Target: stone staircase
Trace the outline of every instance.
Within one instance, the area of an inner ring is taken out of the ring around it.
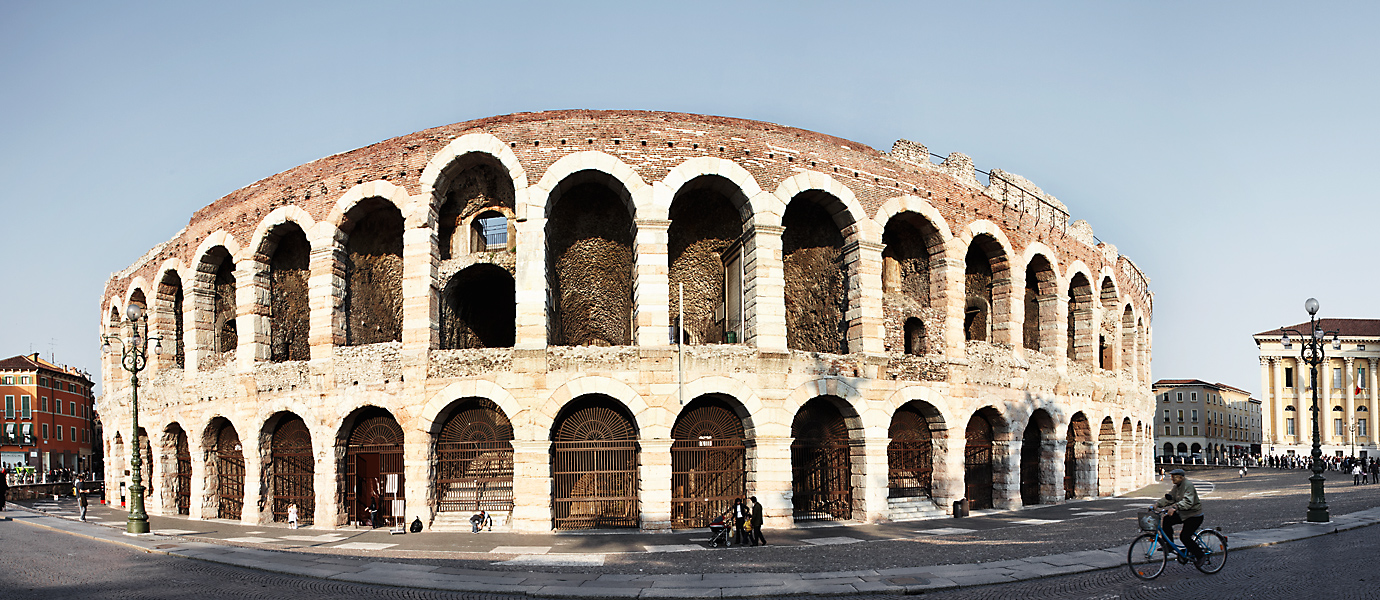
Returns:
[[[471,526],[469,520],[474,512],[441,512],[436,514],[427,530],[439,532],[471,532]],[[490,511],[489,515],[493,518],[493,531],[510,531],[509,511]]]
[[[904,498],[888,498],[889,517],[891,521],[908,521],[932,519],[949,518],[949,514],[934,504],[931,499],[924,497],[908,497]]]

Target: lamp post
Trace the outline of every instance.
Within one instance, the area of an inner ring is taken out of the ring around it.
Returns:
[[[1330,517],[1324,493],[1324,478],[1321,473],[1325,470],[1321,457],[1317,378],[1317,367],[1325,361],[1326,336],[1331,335],[1333,350],[1341,350],[1337,331],[1324,332],[1318,322],[1316,315],[1319,309],[1319,303],[1315,298],[1309,298],[1304,305],[1310,316],[1309,333],[1305,335],[1293,329],[1281,328],[1284,333],[1281,342],[1285,350],[1291,349],[1290,332],[1300,338],[1301,352],[1300,356],[1302,361],[1310,366],[1310,382],[1312,393],[1313,442],[1311,455],[1313,459],[1311,469],[1314,475],[1309,478],[1311,485],[1311,492],[1306,521],[1311,522],[1330,522]]]
[[[144,508],[144,486],[142,486],[138,415],[138,375],[147,365],[148,341],[155,341],[154,354],[161,354],[161,337],[147,337],[148,322],[142,306],[130,303],[125,314],[130,328],[130,337],[126,339],[114,334],[102,336],[102,352],[110,353],[112,342],[120,344],[121,367],[130,373],[131,389],[132,431],[131,439],[132,455],[131,460],[130,510],[127,522],[127,532],[131,534],[149,534],[148,520]]]
[[[1350,434],[1350,443],[1351,447],[1350,456],[1354,461],[1355,455],[1355,440],[1358,429],[1358,425],[1357,421],[1353,419],[1348,427]]]

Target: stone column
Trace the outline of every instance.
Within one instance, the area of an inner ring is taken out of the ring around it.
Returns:
[[[1321,444],[1326,445],[1333,443],[1333,436],[1331,432],[1332,419],[1331,402],[1331,375],[1332,361],[1328,360],[1318,366],[1319,371],[1317,384],[1318,402],[1318,422]]]
[[[423,393],[430,348],[439,347],[439,291],[436,283],[437,267],[439,259],[435,230],[429,227],[404,229],[403,238],[402,309],[401,354],[403,375],[408,383],[415,384],[414,393]]]
[[[1048,309],[1045,300],[1041,301],[1041,311],[1050,310],[1053,314],[1052,321],[1047,320],[1048,324],[1042,323],[1041,327],[1042,347],[1054,357],[1056,369],[1062,374],[1067,374],[1069,360],[1066,345],[1068,341],[1068,321],[1069,299],[1056,290],[1048,302]]]
[[[669,531],[671,527],[671,493],[670,484],[672,477],[671,446],[675,440],[669,439],[639,439],[640,450],[639,457],[639,486],[640,526],[642,530],[659,531]]]
[[[858,241],[844,246],[845,263],[849,266],[848,288],[849,308],[845,317],[848,323],[847,348],[850,353],[862,352],[873,354],[884,352],[884,323],[881,317],[883,310],[881,279],[883,245],[871,242]]]
[[[784,290],[784,264],[782,258],[784,226],[752,224],[746,233],[743,252],[744,290],[743,314],[746,322],[744,342],[759,348],[781,351],[787,350]],[[770,511],[765,499],[758,497],[764,504],[764,511]]]
[[[1040,492],[1040,503],[1045,504],[1057,504],[1066,502],[1066,493],[1064,488],[1065,466],[1065,454],[1068,450],[1069,442],[1065,439],[1052,439],[1042,441],[1041,456],[1040,460],[1042,488]]]
[[[241,454],[244,460],[243,499],[241,522],[253,525],[271,523],[272,518],[271,509],[265,500],[262,511],[259,507],[259,502],[266,499],[268,490],[263,475],[264,457],[261,453],[260,439],[257,428],[240,432]]]
[[[1366,404],[1368,408],[1368,434],[1367,438],[1368,444],[1371,448],[1376,448],[1375,440],[1377,439],[1377,433],[1375,429],[1377,425],[1375,416],[1380,408],[1377,404],[1377,373],[1376,375],[1377,362],[1377,358],[1367,358],[1368,369],[1367,373],[1366,382],[1367,387],[1366,392]]]
[[[668,288],[669,284],[668,239],[669,220],[639,219],[635,222],[636,234],[634,244],[635,279],[633,285],[634,321],[633,344],[640,346],[664,346],[671,343]]]
[[[1311,401],[1305,388],[1311,385],[1308,381],[1308,370],[1301,360],[1292,358],[1294,373],[1294,402],[1296,417],[1296,429],[1294,443],[1301,448],[1311,443],[1311,415],[1308,411]]]
[[[404,430],[404,470],[400,490],[405,501],[404,511],[402,515],[394,515],[401,517],[405,527],[411,523],[412,519],[426,516],[425,523],[431,520],[435,488],[432,484],[433,446],[431,432],[414,427]],[[389,495],[382,501],[390,502],[394,499]]]
[[[550,531],[553,523],[552,500],[552,478],[550,468],[551,442],[546,440],[524,441],[514,440],[512,444],[514,449],[514,507],[511,519],[513,531],[539,532]]]
[[[267,263],[259,259],[265,258],[257,255],[251,259],[241,261],[235,271],[236,289],[236,313],[237,337],[236,368],[242,372],[252,372],[256,362],[267,361],[271,358],[271,323],[270,319],[271,293],[269,285],[270,272]]]
[[[956,427],[952,427],[945,432],[945,437],[934,439],[933,453],[932,490],[931,495],[933,500],[945,512],[952,513],[953,502],[966,497],[965,471],[964,464],[966,441],[963,430]]]
[[[937,278],[939,282],[932,282],[931,289],[942,289],[942,297],[932,293],[932,307],[941,307],[945,309],[945,318],[943,336],[945,346],[944,353],[949,362],[961,368],[950,369],[950,385],[966,383],[967,377],[965,368],[967,364],[966,341],[964,326],[966,264],[963,257],[949,257],[945,256],[931,271],[933,277]],[[961,428],[958,435],[963,436]]]
[[[1285,413],[1284,407],[1290,403],[1283,396],[1282,380],[1283,357],[1276,357],[1271,359],[1272,374],[1273,378],[1270,393],[1273,399],[1271,419],[1272,419],[1273,432],[1267,441],[1272,444],[1289,444],[1285,435],[1284,419],[1289,416]]]
[[[1022,506],[1020,490],[1020,459],[1023,442],[1018,440],[997,440],[993,442],[992,453],[992,461],[994,473],[993,480],[993,504],[995,509],[1014,509]]]
[[[891,440],[887,437],[867,437],[863,440],[864,452],[864,469],[862,485],[863,507],[865,514],[865,521],[870,522],[885,521],[889,516],[888,496],[889,477],[888,446]]]
[[[1261,388],[1263,410],[1267,411],[1272,419],[1275,412],[1274,407],[1276,403],[1275,396],[1271,394],[1270,379],[1270,367],[1273,362],[1272,358],[1264,356],[1259,356],[1259,362],[1261,369]],[[1269,442],[1270,431],[1274,427],[1265,427],[1265,441]],[[1268,453],[1268,448],[1264,450]]]
[[[343,485],[345,477],[342,451],[336,446],[334,435],[311,435],[314,466],[313,478],[314,502],[311,528],[331,530],[343,524],[346,517],[343,511],[343,494],[337,494]],[[310,426],[312,432],[325,431],[320,422]],[[423,513],[429,517],[423,521],[430,524],[430,511]],[[193,474],[195,479],[195,458],[194,460]],[[193,449],[193,457],[198,456]]]
[[[757,458],[756,491],[750,495],[756,495],[764,508],[764,526],[772,528],[788,528],[794,526],[793,511],[793,503],[792,471],[790,447],[792,441],[790,437],[762,436],[756,438]]]
[[[515,320],[515,348],[528,350],[545,348],[547,344],[548,322],[547,316],[548,294],[545,258],[545,218],[530,218],[525,220],[519,219],[514,226],[516,239],[515,290],[516,311]]]
[[[1355,385],[1354,358],[1345,356],[1343,371],[1344,401],[1343,414],[1344,426],[1347,427],[1344,441],[1349,445],[1355,442],[1356,433],[1351,431],[1350,425],[1354,423],[1356,418],[1355,405]]]

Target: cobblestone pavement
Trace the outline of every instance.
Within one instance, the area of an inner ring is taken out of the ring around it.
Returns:
[[[1133,515],[1168,486],[1158,483],[1123,498],[1079,502],[974,517],[877,525],[816,527],[766,532],[773,545],[765,548],[706,549],[704,533],[581,535],[435,532],[391,536],[384,530],[324,529],[289,530],[280,526],[154,517],[150,521],[157,536],[123,537],[124,512],[95,506],[92,514],[107,526],[74,522],[75,507],[65,500],[24,503],[50,516],[29,512],[3,513],[40,527],[0,521],[0,538],[8,542],[15,530],[44,527],[165,553],[223,563],[337,580],[444,589],[594,597],[772,595],[878,592],[906,589],[934,594],[947,585],[972,586],[1111,568],[1081,576],[1104,582],[1124,560],[1124,545],[1136,534]],[[1379,521],[1380,486],[1351,486],[1349,481],[1332,481],[1327,493],[1335,523],[1323,526],[1298,524],[1308,499],[1307,471],[1260,471],[1242,479],[1234,471],[1195,474],[1209,511],[1208,524],[1231,532],[1233,547],[1278,543]],[[1293,540],[1281,548],[1305,543]]]

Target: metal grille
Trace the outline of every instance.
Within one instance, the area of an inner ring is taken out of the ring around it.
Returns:
[[[175,486],[174,490],[178,514],[190,515],[191,461],[191,456],[187,434],[179,428],[176,433],[175,447],[176,473]]]
[[[916,410],[907,406],[897,411],[893,418],[889,431],[888,459],[889,471],[888,483],[889,497],[932,497],[932,439],[928,421]]]
[[[1033,418],[1024,432],[1021,454],[1020,473],[1020,491],[1023,505],[1034,505],[1039,504],[1041,483],[1041,476],[1040,461],[1043,436]]]
[[[371,501],[376,502],[378,511],[373,526],[395,525],[405,520],[405,515],[393,515],[390,501],[394,499],[405,500],[403,474],[403,432],[391,415],[380,409],[364,415],[352,430],[347,442],[346,453],[346,497],[347,519],[359,523]],[[387,477],[391,474],[396,474],[398,482],[396,494],[385,492]]]
[[[444,425],[437,442],[437,468],[435,496],[438,512],[511,511],[513,506],[513,429],[508,419],[496,405],[485,399],[465,403]]]
[[[636,435],[630,421],[622,415],[607,407],[593,406],[578,410],[561,421],[552,446],[553,503],[555,527],[559,529],[586,529],[604,527],[638,527],[639,515]]]
[[[796,520],[829,519],[839,520],[852,518],[851,460],[847,426],[842,415],[826,401],[812,400],[805,405],[796,416],[792,428],[793,442],[791,447],[793,474],[793,513]]]
[[[224,519],[240,520],[243,514],[245,462],[240,447],[240,441],[236,432],[232,426],[226,424],[218,433],[215,453],[216,461],[218,506],[217,517]]]
[[[286,522],[289,504],[297,504],[299,521],[312,521],[314,514],[314,462],[309,431],[301,418],[293,417],[279,424],[272,437],[272,468],[273,518],[275,522]]]
[[[728,510],[734,499],[746,496],[746,452],[742,422],[732,410],[716,400],[690,409],[680,416],[672,430],[673,444],[671,448],[672,472],[672,528],[706,528],[714,518]]]
[[[993,507],[993,476],[994,472],[992,463],[993,431],[989,422],[982,416],[976,415],[969,421],[965,434],[965,493],[972,509],[984,509]]]

